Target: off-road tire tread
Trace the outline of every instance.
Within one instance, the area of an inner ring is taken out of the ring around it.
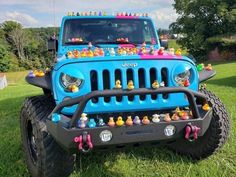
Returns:
[[[204,88],[200,88],[200,92],[206,95],[208,101],[212,104],[213,112],[213,116],[210,125],[208,129],[204,135],[194,142],[189,142],[185,140],[178,140],[174,143],[169,146],[170,148],[171,149],[180,154],[189,156],[192,158],[197,160],[209,157],[211,155],[214,153],[224,145],[228,138],[230,133],[230,126],[229,117],[226,109],[224,105],[220,99],[216,95],[209,91]]]
[[[27,98],[24,102],[21,111],[20,121],[21,127],[21,132],[23,144],[23,148],[25,153],[25,157],[28,169],[34,177],[65,177],[70,175],[73,170],[74,161],[74,157],[66,153],[55,141],[52,136],[48,133],[45,122],[47,117],[51,112],[55,106],[54,100],[49,96],[41,95],[43,96],[36,96]],[[38,162],[35,167],[30,157],[27,147],[26,134],[24,127],[27,119],[30,119],[32,124],[35,128],[35,137],[38,150],[39,153],[38,158]]]

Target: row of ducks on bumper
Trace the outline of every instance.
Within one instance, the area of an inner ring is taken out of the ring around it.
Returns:
[[[95,122],[95,119],[91,118],[92,119],[88,119],[87,114],[83,113],[81,116],[80,120],[78,121],[77,126],[79,128],[87,128],[85,127],[93,128],[97,126],[100,127],[108,125],[108,126],[113,127],[117,126],[119,127],[124,125],[128,126],[137,125],[147,125],[151,123],[152,120],[153,123],[158,123],[162,120],[166,122],[176,121],[181,120],[187,120],[191,118],[192,116],[192,112],[190,111],[182,110],[181,111],[179,107],[177,107],[171,117],[169,113],[163,114],[153,114],[150,122],[150,120],[148,116],[143,116],[142,120],[138,117],[140,116],[135,116],[133,120],[132,117],[133,116],[127,116],[127,118],[125,122],[121,116],[118,116],[117,120],[115,122],[114,117],[110,117],[108,123],[106,124],[102,118],[100,118],[98,119],[98,123]],[[206,111],[210,109],[210,107],[208,104],[204,104],[202,108]]]

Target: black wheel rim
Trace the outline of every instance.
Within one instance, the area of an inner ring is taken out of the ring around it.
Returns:
[[[30,120],[29,122],[28,120],[27,125],[27,145],[30,156],[33,163],[35,165],[37,161],[38,154],[36,142],[35,136],[34,129]]]

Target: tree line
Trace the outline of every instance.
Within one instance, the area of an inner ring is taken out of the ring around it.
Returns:
[[[46,28],[25,28],[19,23],[12,21],[4,21],[0,26],[0,72],[15,71],[30,69],[42,68],[51,67],[53,60],[52,56],[47,50],[47,45],[46,41],[54,32],[57,36],[59,32],[59,28],[52,28],[54,27]]]

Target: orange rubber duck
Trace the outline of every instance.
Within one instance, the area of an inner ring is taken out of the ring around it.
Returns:
[[[131,126],[133,125],[133,121],[131,116],[128,116],[126,121],[126,125]]]
[[[112,117],[109,118],[108,126],[113,127],[115,126],[114,118]]]
[[[146,125],[150,123],[150,121],[147,116],[144,116],[142,120],[142,122],[145,126]]]

